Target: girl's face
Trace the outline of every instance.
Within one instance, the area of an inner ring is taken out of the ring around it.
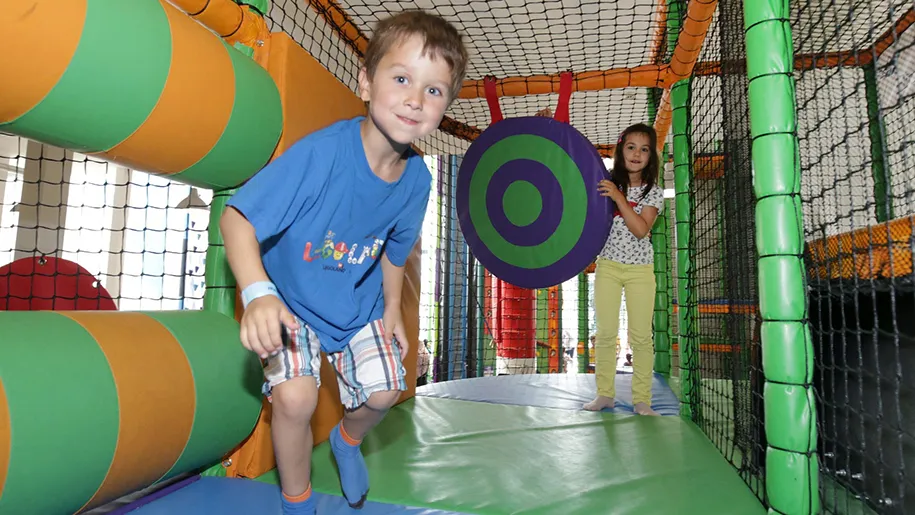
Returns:
[[[647,134],[639,133],[630,133],[626,138],[624,143],[623,154],[627,171],[631,173],[639,173],[649,164],[650,150],[650,139]]]

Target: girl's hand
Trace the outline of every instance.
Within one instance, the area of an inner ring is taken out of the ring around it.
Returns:
[[[624,203],[628,203],[628,201],[623,194],[619,187],[611,181],[604,179],[599,182],[598,189],[602,197],[603,196],[608,197],[617,204]]]
[[[552,118],[553,114],[552,110],[548,107],[538,111],[535,115],[535,116],[540,117],[547,117]]]

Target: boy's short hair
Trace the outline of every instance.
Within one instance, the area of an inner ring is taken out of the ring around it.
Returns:
[[[407,10],[379,21],[365,51],[364,64],[368,78],[373,77],[379,63],[385,54],[395,45],[412,36],[421,36],[425,42],[423,51],[445,60],[451,69],[450,100],[456,98],[462,88],[467,65],[468,55],[460,34],[455,27],[441,17],[418,10]]]

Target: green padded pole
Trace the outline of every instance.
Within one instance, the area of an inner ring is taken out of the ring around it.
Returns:
[[[669,238],[670,201],[665,199],[660,213],[652,229],[652,242],[654,250],[654,270],[656,281],[656,289],[653,330],[655,351],[654,371],[669,377],[671,371],[671,353],[672,337],[670,325],[672,314],[673,291],[674,283],[670,273],[671,269],[670,264],[672,244]],[[676,45],[681,27],[685,6],[684,0],[667,0],[668,15],[666,24],[667,46],[663,60],[668,63]],[[649,89],[648,110],[649,120],[655,120],[657,113],[660,89]],[[657,185],[661,188],[665,188],[664,175],[664,167],[668,159],[668,147],[666,143],[661,152],[660,170]]]
[[[213,198],[210,209],[210,215],[208,231],[208,247],[206,256],[204,309],[221,313],[234,319],[236,299],[236,281],[227,261],[224,242],[219,226],[219,221],[226,208],[226,204],[229,198],[235,193],[235,189],[214,191]]]
[[[690,79],[684,79],[674,84],[671,88],[670,98],[672,114],[676,215],[677,284],[678,320],[681,388],[680,409],[681,416],[696,421],[699,417],[699,351],[692,308],[695,303],[691,301],[693,294],[690,276],[695,274],[692,252],[691,228],[693,220],[693,200],[690,195],[690,189],[692,177],[692,165],[690,143],[689,99],[690,91]]]
[[[816,408],[812,384],[814,356],[807,316],[806,275],[802,256],[804,244],[800,189],[801,185],[793,69],[793,46],[790,19],[789,0],[744,0],[747,56],[748,92],[756,206],[756,242],[759,259],[759,300],[762,319],[761,340],[765,382],[763,395],[767,446],[765,470],[770,513],[804,515],[819,513]]]
[[[210,211],[210,217],[208,231],[208,248],[206,258],[206,265],[205,278],[206,290],[204,300],[204,309],[221,313],[234,319],[236,303],[236,281],[227,260],[224,243],[219,226],[219,221],[225,210],[228,199],[235,193],[236,189],[224,189],[215,191]],[[270,10],[269,0],[236,0],[237,4],[250,6],[255,12],[262,16]],[[238,59],[236,65],[248,66],[253,64],[257,66],[254,61]],[[248,57],[253,57],[253,48],[244,54]]]
[[[671,307],[669,261],[670,252],[669,231],[669,200],[665,199],[661,210],[652,229],[652,243],[654,251],[654,271],[656,282],[655,304],[654,311],[654,344],[655,348],[654,371],[669,377],[671,370],[671,338],[670,325]],[[663,165],[659,174],[657,187],[664,189]],[[661,164],[667,160],[667,152],[661,152]]]
[[[0,420],[0,457],[0,514],[73,514],[88,504],[96,506],[136,490],[201,468],[236,447],[252,432],[260,414],[262,373],[258,358],[240,346],[238,325],[233,319],[206,311],[177,310],[136,312],[38,311],[0,311],[2,342],[0,346]],[[137,342],[122,335],[134,333],[139,321],[141,330],[160,329],[155,343],[147,338]],[[176,387],[162,389],[163,383],[136,381],[140,369],[159,380],[166,380]],[[154,351],[162,355],[151,361],[142,360]],[[42,354],[40,367],[35,364],[36,348]],[[164,458],[148,461],[152,453]]]
[[[239,186],[265,166],[279,141],[283,126],[283,115],[279,90],[271,76],[247,54],[233,50],[223,41],[232,63],[235,77],[235,96],[232,111],[221,136],[210,152],[189,168],[170,176],[170,179],[201,187],[220,189]]]
[[[266,16],[270,11],[270,4],[269,0],[234,0],[236,4],[249,7],[251,11],[261,17]],[[253,57],[255,52],[255,48],[249,47],[239,42],[235,42],[234,47],[249,57]]]
[[[674,228],[670,228],[671,212],[670,214],[671,201],[665,199],[665,224],[669,227],[665,235],[668,240],[667,253],[668,266],[666,272],[668,277],[667,292],[667,298],[668,300],[666,304],[668,325],[674,318],[674,311],[675,292],[677,285],[677,280],[673,275],[674,265],[676,254],[675,243],[672,236]],[[671,158],[667,157],[672,154],[672,147],[671,143],[666,143],[664,147],[664,155],[665,161]],[[671,326],[668,331],[671,348],[671,353],[674,339],[673,329]]]
[[[0,410],[7,404],[9,428],[1,433],[9,440],[0,442],[0,454],[6,454],[7,470],[0,470],[0,513],[72,513],[92,497],[106,477],[117,447],[120,413],[116,382],[107,358],[91,333],[74,320],[60,313],[48,311],[22,312],[0,311],[3,343],[0,347],[0,383],[6,394],[6,404],[0,398]],[[36,350],[41,354],[41,366],[36,366]],[[79,464],[76,471],[67,465]],[[53,485],[53,496],[47,490]]]
[[[654,371],[669,377],[671,369],[670,344],[670,317],[669,276],[668,209],[669,202],[665,199],[651,232],[654,258],[654,270],[656,286],[653,327],[654,345]],[[652,120],[656,118],[657,104],[656,89],[648,89],[648,119]],[[667,159],[666,152],[662,151],[659,156],[660,164],[656,187],[663,191],[664,185],[664,165]]]
[[[168,78],[172,59],[172,31],[165,9],[159,2],[111,0],[85,1],[85,19],[76,51],[60,79],[41,101],[20,117],[1,126],[2,131],[83,153],[106,151],[122,142],[142,126],[158,102]],[[11,73],[4,80],[15,81]],[[58,22],[48,18],[45,23]]]
[[[261,16],[265,16],[269,13],[270,9],[270,0],[235,0],[235,4],[244,5],[251,7],[255,12]]]
[[[578,364],[578,373],[586,373],[588,364],[589,354],[588,343],[589,345],[589,318],[588,314],[589,282],[585,273],[578,274],[578,341],[584,344],[583,356],[579,357]]]
[[[281,135],[283,124],[282,104],[277,86],[267,70],[221,40],[234,79],[233,94],[219,109],[230,109],[228,120],[220,130],[218,140],[207,150],[196,148],[191,153],[205,152],[194,163],[177,172],[160,159],[136,151],[131,143],[126,149],[119,146],[134,137],[166,147],[168,141],[161,129],[148,126],[183,125],[195,114],[195,109],[175,110],[172,104],[176,94],[168,85],[188,80],[187,67],[175,66],[174,55],[186,51],[175,43],[195,33],[174,23],[163,3],[158,1],[82,0],[86,10],[78,42],[60,78],[41,100],[17,117],[0,125],[2,131],[83,153],[113,153],[115,160],[127,160],[130,167],[165,176],[171,180],[203,188],[216,189],[237,186],[253,175],[271,156]],[[29,22],[41,25],[77,22],[55,18],[55,8],[32,12],[36,18]],[[205,28],[192,24],[198,36],[208,34]],[[226,71],[224,64],[211,63],[220,74]],[[10,19],[12,25],[24,23],[24,19]],[[189,96],[185,101],[191,105],[195,99]],[[6,95],[0,95],[0,103],[6,100]]]
[[[206,256],[204,310],[219,313],[235,319],[237,283],[229,265],[226,254],[224,241],[219,226],[219,221],[226,208],[226,203],[236,189],[214,191],[213,198],[210,208],[210,214],[208,230],[208,246]],[[218,462],[203,471],[200,475],[209,476],[225,476],[227,463],[223,462]]]
[[[250,435],[256,424],[261,408],[260,391],[263,375],[260,363],[256,356],[242,347],[239,338],[239,327],[234,318],[234,313],[228,317],[205,311],[174,311],[144,312],[148,316],[156,320],[169,331],[182,346],[194,377],[196,405],[193,426],[184,452],[172,468],[159,482],[167,480],[190,470],[195,470],[212,463],[215,457],[223,455]]]
[[[875,64],[873,62],[862,67],[863,71],[868,115],[868,124],[870,140],[871,166],[874,184],[875,212],[877,221],[882,223],[895,218],[893,209],[888,162],[886,158],[884,135],[886,131],[882,115],[880,111]]]

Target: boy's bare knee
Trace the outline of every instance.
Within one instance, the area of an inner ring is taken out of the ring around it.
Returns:
[[[371,394],[365,405],[370,408],[377,411],[384,411],[389,409],[396,403],[400,396],[401,392],[399,391],[378,391]]]
[[[300,422],[308,422],[314,413],[317,403],[317,384],[314,377],[299,377],[284,382],[274,387],[272,394],[272,408],[275,415]]]

